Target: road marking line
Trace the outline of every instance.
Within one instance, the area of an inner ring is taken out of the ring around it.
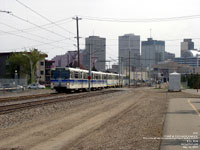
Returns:
[[[196,112],[199,117],[200,117],[200,113],[197,109],[191,102],[189,99],[188,102],[191,106]]]

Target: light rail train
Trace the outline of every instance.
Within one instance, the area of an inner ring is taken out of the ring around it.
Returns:
[[[91,71],[91,77],[89,77],[89,71],[87,70],[80,69],[76,68],[62,67],[56,67],[51,70],[51,88],[56,90],[58,92],[68,92],[72,90],[88,90],[89,86],[89,81],[88,77],[91,78],[90,81],[90,86],[91,90],[106,88],[111,87],[122,87],[125,83],[124,76],[118,74],[112,73],[99,72],[95,71]]]

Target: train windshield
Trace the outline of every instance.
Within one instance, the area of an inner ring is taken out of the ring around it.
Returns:
[[[54,79],[60,79],[58,78],[63,79],[69,79],[70,77],[70,71],[68,70],[63,69],[65,68],[56,68],[56,70],[52,70],[51,74],[51,78]]]

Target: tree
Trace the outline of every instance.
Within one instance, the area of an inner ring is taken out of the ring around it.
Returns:
[[[46,54],[41,52],[36,49],[30,49],[32,50],[21,52],[16,52],[11,55],[8,60],[9,66],[9,71],[16,70],[17,67],[18,69],[18,73],[20,73],[30,75],[30,81],[35,81],[35,77],[36,71],[37,63],[43,59],[47,56]]]

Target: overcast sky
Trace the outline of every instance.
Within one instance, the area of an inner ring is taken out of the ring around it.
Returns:
[[[0,10],[11,11],[15,16],[15,17],[5,13],[0,13],[0,52],[10,51],[14,50],[19,51],[25,48],[35,47],[49,55],[49,59],[57,55],[64,54],[69,50],[76,50],[75,46],[76,42],[74,38],[76,31],[76,26],[75,21],[71,18],[77,15],[83,18],[79,22],[80,28],[81,44],[80,46],[83,50],[85,41],[84,37],[92,35],[102,36],[101,37],[106,37],[107,59],[116,59],[118,56],[118,36],[129,33],[133,33],[141,36],[141,40],[146,40],[150,35],[150,29],[152,29],[152,37],[156,40],[166,40],[166,51],[175,53],[178,57],[180,54],[180,42],[185,38],[194,38],[195,48],[199,49],[200,47],[200,23],[200,17],[191,19],[155,22],[112,22],[89,20],[85,18],[102,18],[129,19],[140,19],[163,18],[179,17],[183,16],[200,15],[200,0],[122,0],[18,0],[45,17],[52,21],[63,20],[57,23],[58,25],[63,27],[64,30],[53,24],[45,26],[44,25],[49,23],[48,21],[35,14],[23,6],[15,0],[0,0]],[[19,17],[26,20],[25,22],[16,17]],[[40,28],[31,28],[36,26],[43,26]]]

